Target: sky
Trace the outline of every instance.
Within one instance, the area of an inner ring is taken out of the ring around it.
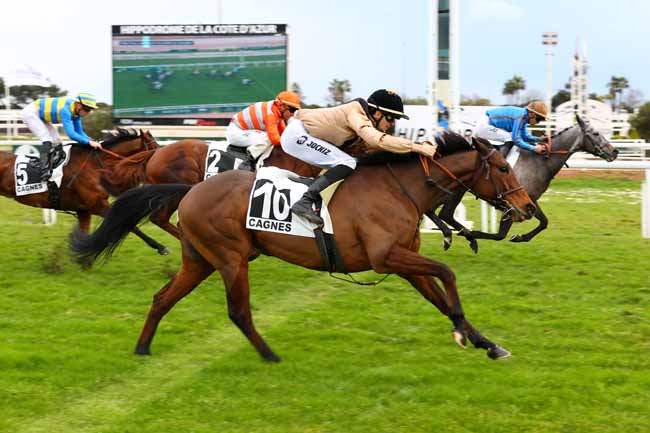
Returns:
[[[27,64],[40,71],[60,87],[72,93],[93,92],[100,101],[112,104],[111,62],[111,24],[172,24],[261,23],[288,24],[291,37],[289,74],[291,82],[299,82],[308,103],[326,103],[328,83],[333,79],[348,79],[352,86],[350,97],[366,97],[376,88],[389,88],[409,97],[426,96],[428,18],[426,0],[282,0],[154,0],[69,1],[4,0],[0,32],[0,74],[9,67]],[[555,47],[553,59],[553,90],[563,88],[571,73],[571,58],[578,44],[585,49],[590,65],[590,92],[606,93],[606,84],[612,75],[627,77],[632,89],[640,90],[646,100],[650,100],[650,29],[647,2],[640,0],[543,0],[460,0],[459,12],[460,42],[460,91],[462,95],[479,95],[499,104],[507,102],[502,93],[504,83],[515,74],[525,78],[528,92],[544,96],[546,85],[546,57],[540,34],[551,31],[559,33],[559,44]]]

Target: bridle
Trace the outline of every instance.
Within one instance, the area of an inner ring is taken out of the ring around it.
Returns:
[[[578,125],[583,138],[576,140],[571,146],[569,150],[552,150],[553,141],[552,140],[553,137],[547,137],[547,141],[545,144],[547,151],[547,156],[554,154],[572,154],[580,150],[587,150],[581,148],[581,143],[585,140],[589,140],[595,152],[588,152],[598,157],[606,157],[607,155],[604,145],[597,140],[593,138],[590,132]],[[560,135],[558,133],[554,136]]]
[[[514,210],[514,206],[507,201],[507,196],[524,188],[521,185],[506,191],[500,191],[491,173],[490,167],[494,165],[491,161],[492,156],[498,151],[493,148],[485,155],[479,154],[479,158],[477,161],[477,165],[469,185],[465,184],[462,180],[455,175],[447,168],[437,160],[428,158],[420,155],[420,159],[422,163],[426,177],[427,183],[434,186],[445,193],[451,196],[452,192],[438,184],[430,175],[429,162],[430,161],[439,168],[454,181],[477,198],[487,202],[501,210],[506,214]],[[484,171],[485,173],[485,179],[490,181],[495,192],[495,199],[486,198],[475,191],[474,187]]]

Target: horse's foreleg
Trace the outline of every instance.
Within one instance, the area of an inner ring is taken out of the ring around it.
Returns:
[[[451,245],[452,241],[452,231],[442,219],[435,213],[435,208],[426,212],[425,214],[438,228],[442,233],[444,237],[443,244],[444,250],[448,250]]]
[[[458,235],[464,237],[468,240],[471,250],[477,253],[478,249],[478,245],[475,239],[471,235],[471,231],[454,218],[454,214],[456,209],[461,202],[465,192],[464,190],[458,190],[450,196],[444,204],[439,214],[439,217],[458,231]]]
[[[432,277],[427,276],[399,275],[408,281],[420,292],[422,296],[438,308],[441,313],[447,316],[451,313],[444,293]],[[509,352],[486,338],[465,319],[463,325],[470,341],[475,348],[486,349],[489,357],[493,359],[504,358],[510,356]]]
[[[248,339],[258,352],[266,361],[275,362],[279,362],[280,359],[272,350],[257,331],[254,325],[250,308],[250,290],[248,276],[248,261],[242,260],[235,276],[230,274],[226,269],[221,271],[226,288],[227,300],[229,317],[232,321]]]
[[[513,223],[513,221],[510,217],[502,216],[500,223],[498,232],[493,234],[479,231],[471,231],[470,236],[477,239],[485,239],[499,241],[504,239],[509,231]]]
[[[536,211],[534,215],[539,221],[539,225],[534,229],[528,233],[521,235],[513,235],[510,239],[511,242],[528,242],[533,238],[539,233],[547,228],[548,224],[548,220],[546,216],[541,209],[538,203],[535,203],[536,207]]]
[[[174,277],[154,295],[153,302],[144,326],[142,330],[136,346],[135,353],[141,355],[150,355],[150,346],[158,325],[166,313],[179,301],[188,294],[207,277],[214,272],[214,267],[202,258],[188,253],[183,255],[183,261],[180,269]]]
[[[447,265],[427,258],[415,252],[400,246],[394,245],[385,258],[383,264],[380,268],[374,270],[385,273],[395,273],[407,276],[432,276],[441,280],[445,288],[447,303],[449,310],[448,316],[451,320],[454,326],[453,334],[457,343],[463,347],[466,345],[466,334],[464,328],[464,315],[457,290],[455,275]]]

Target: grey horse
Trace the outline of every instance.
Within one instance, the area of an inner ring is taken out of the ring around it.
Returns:
[[[553,136],[550,155],[540,156],[526,151],[522,151],[516,164],[514,170],[519,181],[538,208],[534,215],[539,221],[539,225],[528,233],[521,235],[514,235],[510,238],[510,242],[527,242],[547,227],[548,219],[537,202],[539,198],[548,188],[552,179],[560,170],[573,153],[583,151],[611,162],[618,156],[618,151],[609,143],[607,139],[581,118],[576,116],[577,124],[561,131]],[[440,228],[444,235],[444,250],[448,249],[451,245],[451,231],[445,222],[459,231],[459,235],[463,236],[469,241],[471,249],[476,253],[478,249],[477,239],[504,240],[513,223],[507,212],[503,212],[498,233],[493,234],[476,231],[471,231],[454,219],[454,212],[466,191],[459,189],[445,201],[440,212],[437,216],[434,208],[425,214]]]

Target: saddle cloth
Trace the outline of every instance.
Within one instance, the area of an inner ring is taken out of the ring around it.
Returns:
[[[48,183],[41,181],[40,159],[36,156],[23,154],[17,154],[14,166],[14,171],[16,196],[21,196],[39,193],[48,191]],[[62,146],[63,152],[56,152],[52,155],[53,167],[53,173],[49,181],[55,183],[60,188],[63,177],[63,169],[70,159],[71,144]]]
[[[230,152],[228,149],[229,145],[227,141],[210,141],[205,163],[205,171],[204,180],[219,173],[239,168],[239,167],[247,158],[245,154],[248,149],[241,147],[239,152]],[[274,146],[268,146],[256,161],[256,168],[262,166],[264,161],[272,152]]]
[[[255,181],[250,196],[246,224],[246,228],[256,230],[287,234],[314,238],[314,225],[308,222],[303,218],[293,214],[290,209],[292,205],[300,199],[308,187],[304,182],[295,181],[301,178],[292,172],[274,167],[263,167],[257,170]],[[325,203],[322,203],[320,215],[325,223],[322,232],[333,234],[333,228],[331,219]]]

